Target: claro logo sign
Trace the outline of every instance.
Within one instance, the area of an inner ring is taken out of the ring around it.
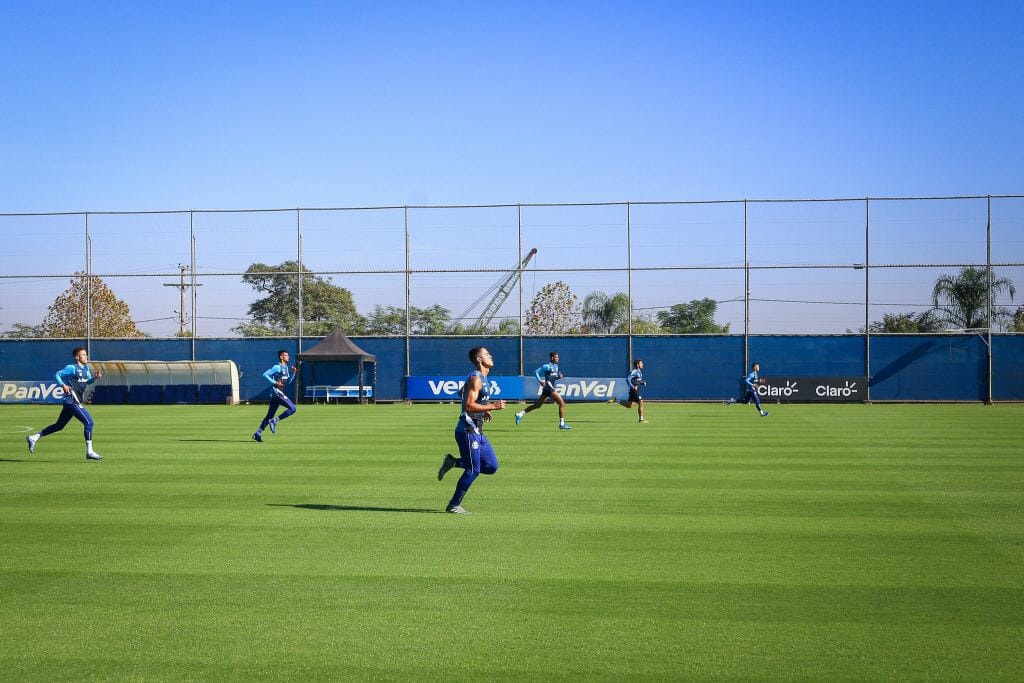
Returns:
[[[866,400],[865,388],[867,384],[867,377],[842,376],[814,377],[773,376],[767,378],[766,384],[758,386],[757,391],[762,399],[783,401],[802,402],[862,402]]]
[[[859,392],[857,388],[857,382],[852,382],[846,381],[843,386],[837,386],[825,384],[819,384],[815,389],[816,396],[836,398],[836,397],[849,398],[855,397]]]

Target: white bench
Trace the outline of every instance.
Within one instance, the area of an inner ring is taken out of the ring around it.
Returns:
[[[305,388],[305,398],[311,398],[315,403],[319,398],[329,403],[332,399],[353,398],[360,399],[360,387],[357,385],[312,385]],[[373,388],[365,385],[362,389],[362,398],[369,398],[373,396]]]

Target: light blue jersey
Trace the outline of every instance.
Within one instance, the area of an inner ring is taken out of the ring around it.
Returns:
[[[456,435],[468,431],[477,434],[482,433],[485,411],[471,412],[466,409],[467,394],[466,387],[474,376],[480,377],[481,387],[476,400],[480,404],[488,404],[490,395],[490,385],[486,377],[479,370],[475,370],[468,375],[462,390],[462,410],[456,428]]]
[[[286,364],[276,364],[267,370],[263,375],[274,388],[275,391],[280,392],[276,385],[277,381],[282,381],[286,386],[290,384],[294,381],[295,377],[290,371],[290,367]]]
[[[554,386],[555,382],[563,377],[557,364],[549,362],[539,367],[535,372],[536,377],[542,386],[547,385]]]
[[[636,368],[631,371],[627,377],[627,383],[630,388],[637,389],[644,383],[642,369]]]
[[[756,386],[759,379],[757,371],[751,371],[745,378],[745,383],[748,389],[752,391],[756,391]]]
[[[84,365],[80,365],[76,364],[71,364],[60,370],[55,375],[57,383],[62,386],[66,385],[70,386],[77,397],[68,392],[65,392],[63,403],[71,405],[75,405],[81,402],[84,390],[87,386],[95,381],[88,364]]]

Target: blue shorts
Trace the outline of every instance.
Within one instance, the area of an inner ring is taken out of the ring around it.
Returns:
[[[491,474],[495,473],[498,468],[497,456],[487,438],[484,434],[457,430],[455,434],[455,439],[458,445],[462,466],[468,472]]]

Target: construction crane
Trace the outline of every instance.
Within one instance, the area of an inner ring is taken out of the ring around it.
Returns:
[[[453,332],[456,325],[467,318],[472,310],[485,299],[489,296],[492,296],[481,313],[471,325],[467,325],[466,329],[481,332],[485,331],[498,311],[505,302],[518,282],[522,272],[537,252],[537,248],[532,248],[517,267],[509,271],[493,286],[487,290],[476,300],[459,316],[454,321],[448,332]]]

